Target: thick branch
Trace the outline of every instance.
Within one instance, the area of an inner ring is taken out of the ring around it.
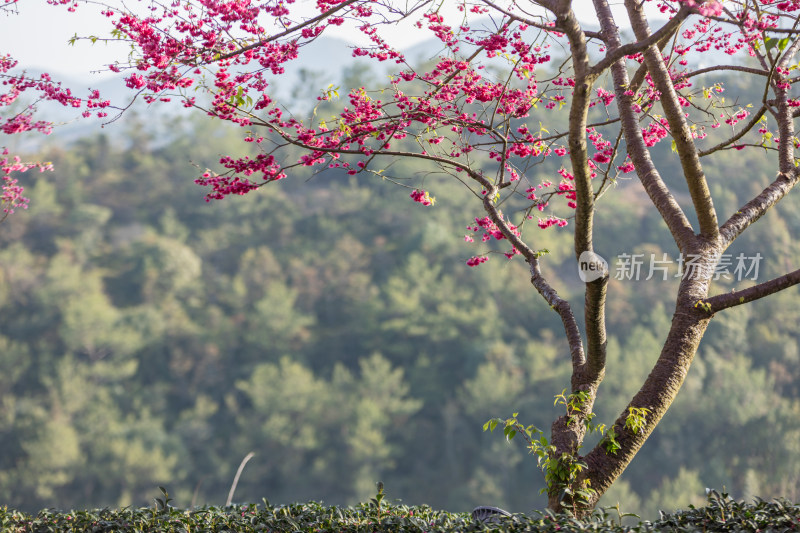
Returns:
[[[710,240],[716,240],[719,233],[716,213],[691,132],[669,74],[659,51],[654,47],[650,47],[644,53],[645,61],[654,83],[661,95],[660,102],[670,126],[670,132],[674,140],[684,174],[698,219],[700,234]],[[649,28],[641,4],[635,0],[627,0],[625,2],[636,38],[643,40],[649,36]]]
[[[558,21],[569,39],[575,75],[575,87],[569,115],[569,134],[568,141],[574,177],[576,200],[574,248],[577,260],[585,252],[593,252],[593,222],[595,197],[591,181],[591,170],[588,165],[588,154],[586,138],[587,121],[592,84],[596,76],[589,71],[589,58],[587,53],[585,36],[573,11],[569,9],[558,13]],[[605,307],[605,292],[607,276],[585,285],[585,319],[589,367],[573,375],[573,388],[593,383],[595,389],[604,372],[606,355]]]
[[[751,302],[781,291],[787,288],[800,284],[800,269],[799,269],[779,277],[739,291],[717,295],[702,301],[701,307],[710,315],[722,310]]]
[[[766,70],[738,65],[716,65],[702,68],[682,74],[675,81],[680,81],[692,77],[715,71],[735,71],[767,77],[771,74]]]
[[[793,57],[800,46],[800,40],[795,39],[777,60],[771,70],[777,75],[771,79],[776,97],[777,109],[774,116],[778,124],[780,142],[779,147],[779,171],[785,174],[793,171],[795,167],[794,152],[794,134],[793,109],[789,104],[789,86],[785,79],[785,74],[779,73],[787,68],[789,62]],[[795,18],[793,28],[796,29],[800,23],[800,18]]]
[[[644,81],[648,72],[646,64],[642,63],[634,74],[631,80],[629,89],[635,93],[637,92]],[[673,35],[666,34],[656,45],[660,53],[663,52]]]
[[[779,173],[776,179],[757,196],[743,206],[724,223],[720,229],[720,235],[723,247],[727,247],[748,227],[764,215],[769,209],[783,198],[798,182],[798,173],[793,169],[789,174]]]
[[[591,170],[588,165],[588,154],[586,138],[587,121],[592,85],[595,77],[589,73],[589,60],[585,37],[572,9],[557,13],[559,26],[563,28],[569,40],[574,71],[575,86],[569,114],[569,129],[568,142],[576,192],[575,233],[574,237],[576,258],[584,251],[592,251],[592,232],[594,208],[594,197],[591,184]]]
[[[684,381],[710,319],[706,313],[694,307],[694,303],[708,290],[708,274],[702,279],[682,279],[672,324],[664,345],[653,368],[642,387],[611,427],[621,448],[614,453],[607,451],[605,439],[600,441],[584,458],[588,466],[587,473],[591,486],[601,494],[618,478],[656,427],[676,397]],[[713,272],[713,263],[708,255],[714,250],[697,250],[706,259],[705,270]],[[633,418],[644,413],[644,426],[636,429],[628,422]],[[649,354],[635,354],[639,357],[645,357]]]
[[[600,278],[586,284],[585,301],[585,318],[587,342],[588,359],[584,374],[579,381],[597,383],[603,379],[605,372],[607,340],[606,335],[605,313],[606,293],[609,276],[605,275]]]
[[[780,142],[778,146],[779,152],[779,166],[780,172],[786,174],[794,171],[794,123],[792,118],[793,110],[788,104],[788,88],[776,88],[777,106],[777,110],[774,115],[778,124]]]

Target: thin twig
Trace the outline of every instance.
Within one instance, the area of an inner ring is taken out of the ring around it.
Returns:
[[[249,452],[244,458],[240,464],[237,471],[230,489],[226,503],[226,506],[230,506],[232,501],[235,490],[238,484],[239,479],[244,467],[249,460],[255,455],[254,452]]]

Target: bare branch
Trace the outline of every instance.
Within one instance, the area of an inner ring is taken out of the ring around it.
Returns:
[[[717,295],[702,301],[700,307],[710,314],[729,308],[748,303],[776,293],[793,286],[800,284],[800,269],[799,269],[784,275],[739,291]]]
[[[511,230],[492,200],[498,189],[488,180],[477,174],[470,176],[488,190],[483,199],[483,205],[490,218],[516,249],[523,255],[530,266],[531,276],[531,282],[540,294],[559,315],[563,324],[570,349],[573,371],[575,372],[582,368],[585,362],[585,357],[579,327],[568,302],[559,296],[556,290],[542,276],[538,259],[539,254],[531,249],[516,233]]]
[[[490,0],[481,0],[482,2],[512,19],[532,27],[550,32],[555,31],[562,31],[558,28],[552,27],[522,16],[503,8]],[[547,9],[552,9],[544,4],[546,3],[537,2]]]
[[[568,302],[559,296],[557,292],[542,276],[538,259],[529,261],[531,276],[531,282],[538,292],[559,315],[563,323],[570,349],[573,373],[580,369],[585,363],[585,357],[579,328]]]
[[[766,105],[763,105],[752,118],[737,134],[709,149],[698,152],[698,157],[704,157],[731,145],[740,139],[752,130],[752,129],[761,119],[768,109]]]
[[[708,67],[702,68],[682,74],[676,81],[681,81],[688,78],[716,71],[734,71],[763,76],[768,77],[770,72],[766,70],[738,65],[715,65]]]
[[[723,224],[720,229],[720,237],[724,247],[728,246],[748,227],[764,215],[769,209],[783,198],[798,182],[798,176],[796,170],[787,174],[779,173],[776,179],[757,196],[742,207]]]

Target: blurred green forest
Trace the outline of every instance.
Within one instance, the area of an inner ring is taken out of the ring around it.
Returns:
[[[253,451],[236,490],[235,501],[355,503],[374,494],[376,480],[384,481],[389,499],[461,512],[483,503],[522,512],[544,507],[541,474],[521,443],[481,432],[487,418],[519,412],[521,420],[547,429],[557,411],[552,398],[569,385],[569,355],[558,317],[532,288],[524,262],[497,255],[480,267],[468,268],[464,260],[487,249],[464,241],[467,226],[483,215],[479,205],[457,181],[431,177],[424,184],[438,200],[428,209],[410,201],[409,190],[371,177],[332,171],[314,176],[300,172],[245,197],[207,203],[193,179],[225,154],[242,153],[241,131],[200,119],[172,118],[161,122],[151,116],[127,116],[123,142],[102,134],[38,154],[54,163],[55,172],[23,175],[32,207],[0,224],[0,504],[25,509],[146,505],[158,484],[167,487],[179,506],[224,503],[239,461]],[[716,315],[676,403],[623,477],[600,503],[645,515],[705,501],[704,487],[727,488],[736,498],[800,497],[800,307],[796,287],[750,305]],[[657,356],[670,321],[676,279],[665,281],[610,280],[608,306],[609,362],[596,411],[601,422],[610,423],[641,384]],[[668,233],[635,179],[628,179],[601,198],[594,249],[608,259],[626,253],[678,255]],[[742,236],[731,253],[761,254],[760,281],[798,267],[800,207],[796,193]],[[705,165],[723,220],[774,177],[769,159],[748,151],[728,151]],[[550,249],[542,265],[560,293],[579,303],[583,299],[568,228],[526,231],[536,247]],[[667,144],[655,156],[669,184],[680,190],[679,166]],[[398,160],[392,168],[394,175],[418,176],[417,164]],[[720,280],[716,292],[752,283]],[[542,167],[540,179],[556,179],[555,168]]]

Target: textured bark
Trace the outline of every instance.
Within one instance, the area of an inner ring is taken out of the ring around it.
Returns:
[[[591,92],[595,76],[590,70],[586,39],[574,13],[570,8],[557,12],[557,24],[563,29],[569,40],[575,74],[575,88],[569,116],[569,143],[576,195],[574,250],[577,260],[585,252],[593,252],[593,221],[595,209],[594,198],[586,138],[587,121]],[[585,318],[587,342],[587,358],[591,373],[587,370],[586,359],[578,366],[573,366],[572,391],[591,391],[592,399],[604,371],[606,342],[605,319],[605,278],[586,285],[585,295]],[[576,441],[564,445],[572,446],[582,442],[582,435]]]
[[[574,249],[576,260],[585,252],[593,252],[593,219],[595,211],[594,197],[586,138],[587,120],[592,88],[596,76],[590,69],[585,35],[580,26],[569,2],[561,2],[555,12],[557,26],[563,30],[569,40],[575,83],[569,117],[569,130],[568,141],[576,194]],[[587,341],[587,355],[578,362],[573,356],[573,368],[571,386],[571,393],[583,392],[588,393],[588,401],[582,403],[578,410],[558,418],[552,423],[550,444],[555,447],[554,457],[576,457],[586,435],[586,427],[583,422],[592,411],[598,387],[604,375],[606,354],[605,303],[607,274],[603,277],[585,285],[584,319]],[[551,486],[548,492],[549,506],[560,510],[562,486]]]
[[[708,281],[683,281],[678,297],[670,329],[658,359],[644,384],[612,426],[618,435],[617,440],[622,448],[615,454],[611,454],[600,444],[587,454],[588,477],[599,498],[622,473],[660,421],[676,397],[685,379],[704,333],[710,320],[710,316],[694,305],[708,289]],[[650,409],[645,427],[636,434],[625,426],[629,407]]]

